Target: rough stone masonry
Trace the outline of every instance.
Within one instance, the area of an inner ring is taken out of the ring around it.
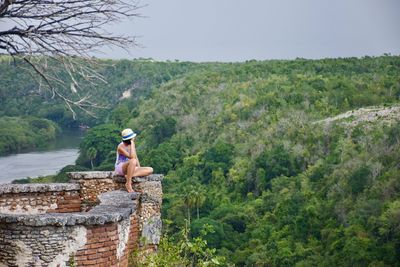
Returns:
[[[161,227],[162,175],[153,175],[133,179],[134,194],[124,191],[125,178],[116,176],[111,172],[75,172],[69,174],[72,183],[60,184],[50,184],[0,185],[0,266],[128,266],[129,255],[134,251],[152,250],[156,249],[160,239]]]

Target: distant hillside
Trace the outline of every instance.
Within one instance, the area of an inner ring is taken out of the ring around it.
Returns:
[[[73,121],[71,113],[60,99],[54,98],[50,91],[45,89],[45,84],[40,84],[24,68],[29,69],[24,62],[18,61],[14,61],[8,56],[0,56],[0,116],[17,116],[30,115],[47,118],[56,122],[63,126],[75,127],[80,123],[94,125],[108,120],[110,110],[123,101],[128,102],[131,107],[136,106],[138,101],[149,96],[154,88],[165,82],[197,69],[203,68],[203,64],[196,64],[188,62],[153,62],[145,60],[121,60],[117,61],[107,60],[100,60],[98,65],[95,70],[103,76],[106,83],[99,81],[95,86],[82,82],[80,88],[75,88],[70,78],[65,74],[59,74],[67,85],[71,83],[71,90],[63,91],[63,93],[72,98],[78,94],[82,96],[90,95],[92,101],[109,108],[94,110],[97,120],[89,116],[83,112],[79,112],[77,121]],[[128,94],[130,100],[124,100]]]
[[[132,108],[120,106],[117,114],[134,114],[130,120],[122,120],[120,124],[103,125],[90,131],[81,146],[80,164],[89,166],[87,151],[91,146],[100,151],[94,161],[99,168],[113,168],[115,141],[95,142],[104,135],[118,139],[118,128],[129,126],[138,131],[137,146],[142,165],[152,165],[157,173],[165,173],[163,217],[172,223],[165,230],[175,234],[188,220],[193,236],[198,236],[202,225],[207,224],[214,228],[214,233],[207,235],[207,244],[238,266],[399,266],[400,215],[400,152],[400,124],[397,119],[400,100],[400,56],[313,60],[269,61],[208,65],[170,80],[153,89],[151,96]],[[394,115],[392,123],[379,123]],[[351,128],[341,121],[356,122]],[[369,119],[373,113],[380,115],[386,116]],[[386,107],[372,111],[371,106]]]

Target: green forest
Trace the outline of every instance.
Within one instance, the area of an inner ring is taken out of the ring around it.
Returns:
[[[15,79],[16,72],[7,60],[2,61],[0,69],[9,72],[9,78],[0,80],[1,107],[0,111],[1,123],[12,123],[29,114],[52,121],[61,127],[71,127],[83,123],[91,126],[80,146],[80,154],[75,166],[68,166],[66,170],[79,169],[113,170],[116,146],[120,140],[119,131],[128,127],[139,133],[135,140],[141,165],[153,166],[156,173],[163,173],[163,215],[166,240],[178,242],[183,229],[190,230],[187,236],[199,247],[220,258],[219,265],[252,266],[400,266],[400,56],[373,57],[308,60],[304,59],[288,60],[253,61],[232,63],[153,62],[149,60],[112,61],[112,66],[100,68],[109,83],[96,88],[96,100],[110,105],[107,110],[100,110],[95,120],[82,113],[75,122],[63,103],[37,91],[33,81],[28,79]],[[140,89],[129,98],[121,99],[123,92],[135,86]],[[62,172],[52,181],[64,181],[66,175]],[[38,123],[33,123],[27,118],[25,123],[35,127]],[[201,260],[193,256],[194,264]]]
[[[19,152],[34,149],[46,147],[49,141],[53,141],[60,132],[60,129],[57,124],[49,120],[41,118],[28,116],[16,117],[0,116],[0,155]]]
[[[79,125],[92,126],[118,120],[121,113],[117,110],[111,115],[112,111],[122,100],[129,109],[136,106],[138,101],[149,96],[154,88],[167,81],[196,69],[204,68],[204,64],[168,62],[152,62],[148,60],[137,60],[133,61],[123,60],[118,61],[106,60],[99,60],[94,69],[105,81],[99,81],[95,86],[78,80],[79,86],[76,92],[64,90],[63,95],[72,100],[77,100],[89,94],[91,101],[105,108],[89,110],[95,115],[90,115],[79,109],[75,109],[78,117],[75,119],[63,100],[54,96],[44,81],[39,79],[29,68],[25,62],[5,55],[0,55],[0,154],[14,153],[35,148],[46,146],[46,141],[52,140],[66,128],[76,129]],[[37,129],[25,117],[46,119],[55,123],[59,126],[55,135],[53,130],[37,133]],[[66,73],[55,73],[67,87],[73,82],[70,76]],[[130,98],[121,99],[124,91],[130,91]],[[3,127],[4,123],[13,127]],[[49,60],[49,64],[58,64]],[[28,136],[28,132],[34,132]]]

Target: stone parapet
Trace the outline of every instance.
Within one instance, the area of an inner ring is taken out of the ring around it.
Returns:
[[[79,184],[80,188],[80,193],[83,204],[82,206],[83,210],[87,210],[98,203],[98,195],[111,190],[125,190],[125,177],[117,175],[111,171],[95,171],[91,172],[71,172],[67,174],[70,179],[70,183]],[[154,174],[144,177],[134,177],[132,180],[132,186],[135,192],[144,193],[156,197],[161,206],[162,191],[158,190],[157,192],[149,192],[155,188],[161,188],[161,182],[163,179],[163,175],[159,174]],[[146,188],[145,192],[143,192],[143,188]]]
[[[53,183],[49,184],[1,184],[0,187],[0,195],[11,193],[32,193],[37,192],[41,193],[48,192],[59,192],[72,191],[76,191],[80,189],[80,186],[76,184],[58,183]]]
[[[164,178],[165,177],[161,174],[154,174],[144,177],[133,177],[132,180],[133,183],[149,182],[150,181],[161,182]],[[125,184],[125,177],[117,175],[114,174],[114,175],[110,177],[117,183],[121,184]]]
[[[15,223],[27,226],[64,226],[87,225],[101,225],[109,223],[114,223],[129,218],[131,214],[135,212],[138,204],[139,194],[137,193],[128,193],[124,191],[111,191],[100,196],[100,204],[92,209],[88,212],[64,213],[49,213],[38,216],[35,214],[0,214],[0,224]]]
[[[113,181],[113,177],[114,173],[110,171],[106,172],[94,171],[96,172],[71,172],[67,174],[70,179],[70,183],[77,184],[80,186],[80,197],[82,201],[82,209],[85,211],[89,210],[91,207],[97,205],[98,197],[100,194],[117,189]]]
[[[80,180],[92,180],[111,179],[118,183],[125,183],[125,177],[117,175],[115,172],[111,171],[88,171],[86,172],[70,172],[69,171],[68,176],[71,180],[71,182],[77,182]],[[133,177],[132,180],[134,182],[157,181],[162,181],[164,177],[162,174],[151,174],[151,175],[144,177]]]
[[[113,191],[102,194],[99,198],[101,203],[89,211],[65,214],[59,214],[55,213],[39,215],[0,214],[0,265],[13,266],[67,266],[73,263],[77,266],[127,266],[128,248],[132,251],[138,244],[138,217],[136,211],[139,203],[139,194],[120,191]]]
[[[128,266],[129,255],[133,250],[146,251],[153,251],[157,249],[161,234],[162,175],[152,175],[133,179],[134,193],[128,193],[125,189],[125,178],[117,176],[112,172],[75,172],[69,174],[72,184],[38,184],[16,185],[0,185],[0,266]]]
[[[153,174],[145,177],[134,177],[132,180],[132,187],[134,191],[140,193],[140,208],[138,209],[139,223],[139,228],[141,239],[141,246],[147,250],[150,248],[155,249],[159,243],[161,235],[162,223],[161,216],[162,194],[162,181],[164,176],[160,174]],[[93,205],[94,201],[98,199],[97,195],[110,190],[125,190],[125,177],[117,175],[113,172],[72,172],[68,174],[72,183],[78,183],[81,187],[81,195],[84,195],[83,199],[89,206]]]
[[[0,214],[42,214],[51,212],[56,213],[79,212],[81,209],[81,199],[79,194],[80,186],[76,184],[0,184]]]
[[[94,180],[108,179],[112,179],[114,176],[114,172],[112,171],[89,171],[87,172],[70,172],[69,171],[68,176],[72,181],[87,180],[96,179]]]

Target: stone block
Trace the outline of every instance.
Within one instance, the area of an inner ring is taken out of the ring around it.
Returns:
[[[154,244],[158,245],[160,241],[161,235],[162,223],[160,215],[158,215],[151,217],[143,222],[142,229],[142,238],[143,242],[142,245]]]

